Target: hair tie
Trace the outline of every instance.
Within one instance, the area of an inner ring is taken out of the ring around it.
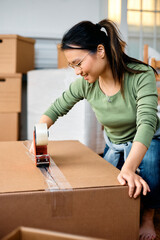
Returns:
[[[100,31],[102,27],[99,23],[98,23],[94,24],[97,26]]]
[[[100,25],[101,24],[97,23],[95,24],[98,29],[103,32],[107,35],[105,36],[108,36],[108,33],[105,27]],[[101,30],[101,29],[102,29],[103,30]]]

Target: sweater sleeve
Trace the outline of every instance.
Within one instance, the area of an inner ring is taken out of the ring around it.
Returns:
[[[79,78],[69,85],[69,89],[63,92],[61,97],[57,98],[51,105],[44,113],[44,115],[46,115],[51,118],[54,123],[58,118],[59,117],[67,114],[69,111],[76,103],[84,98],[84,93],[85,87],[83,82],[83,78]]]
[[[133,141],[137,141],[142,143],[148,148],[155,132],[156,131],[158,119],[157,114],[157,96],[158,98],[157,92],[155,76],[153,70],[150,69],[144,73],[138,75],[137,81],[135,81],[135,86],[137,106],[137,112],[136,121],[137,129],[136,134]]]

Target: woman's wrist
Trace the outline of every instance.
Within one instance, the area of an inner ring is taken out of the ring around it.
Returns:
[[[47,124],[47,128],[49,128],[53,123],[52,119],[50,118],[46,115],[42,115],[41,119],[40,119],[39,123],[46,123]]]
[[[136,161],[133,160],[135,159],[131,159],[127,158],[121,170],[125,171],[129,171],[136,172],[137,169],[139,165]]]
[[[139,142],[134,142],[132,146],[131,150],[122,168],[123,169],[121,170],[128,171],[136,172],[136,171],[140,164],[147,150],[146,146]]]

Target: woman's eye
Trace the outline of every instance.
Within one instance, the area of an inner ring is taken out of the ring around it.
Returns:
[[[76,64],[77,67],[81,66],[81,62],[80,62]]]

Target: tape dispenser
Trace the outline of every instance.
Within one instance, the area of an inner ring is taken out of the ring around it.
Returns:
[[[34,126],[33,138],[34,152],[35,156],[35,160],[36,166],[41,167],[48,167],[50,164],[50,157],[48,153],[47,152],[48,139],[49,133],[47,128],[47,124],[45,123],[39,123]]]

